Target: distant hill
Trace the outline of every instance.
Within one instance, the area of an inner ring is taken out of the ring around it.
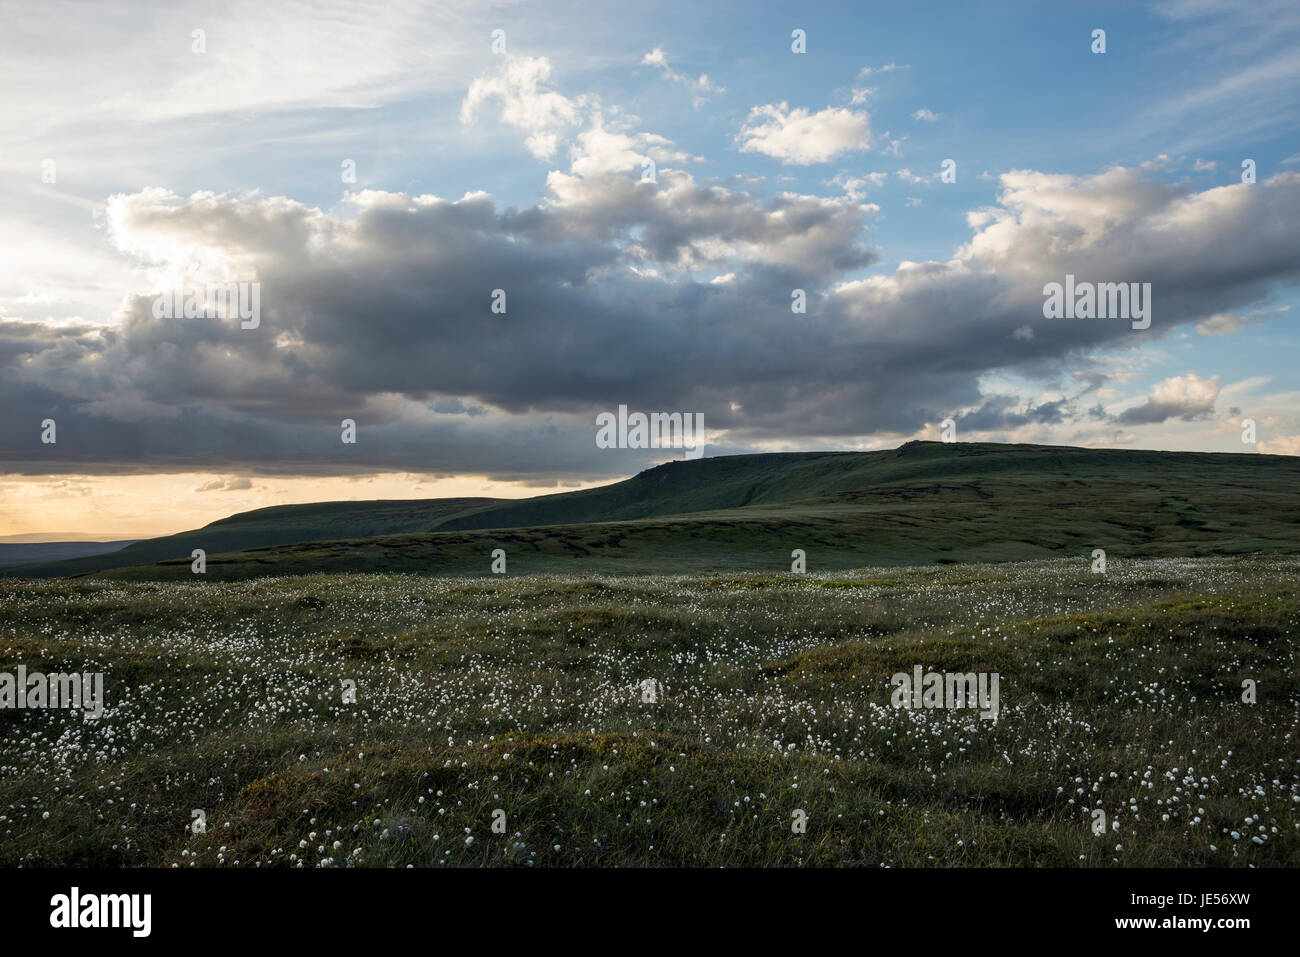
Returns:
[[[1098,547],[1115,557],[1300,552],[1300,458],[1270,455],[1139,451],[982,443],[910,442],[893,451],[748,454],[671,462],[602,488],[502,501],[468,499],[289,506],[237,515],[192,533],[140,543],[113,555],[24,569],[23,574],[75,574],[112,569],[111,578],[188,578],[190,548],[206,548],[209,580],[334,571],[392,571],[460,575],[487,574],[491,548],[506,549],[509,573],[552,572],[641,573],[789,568],[791,550],[805,549],[810,570],[885,564],[1024,560],[1064,555],[1085,556]],[[392,525],[375,531],[380,515]]]
[[[114,552],[138,540],[105,541],[84,541],[0,542],[0,570],[5,569]]]
[[[443,499],[311,503],[263,508],[220,519],[200,529],[139,541],[111,554],[100,554],[23,568],[22,576],[41,577],[87,574],[117,567],[145,564],[181,557],[188,563],[192,550],[200,547],[210,554],[324,539],[345,539],[424,530],[447,515],[497,502],[490,498],[449,498]]]
[[[1180,481],[1219,473],[1223,480],[1255,482],[1262,476],[1300,475],[1300,458],[1279,456],[1087,449],[1049,446],[926,442],[914,441],[892,450],[862,453],[846,452],[781,453],[730,456],[668,463],[643,472],[625,481],[593,489],[501,502],[446,517],[430,529],[442,531],[618,521],[763,505],[848,499],[889,486],[929,486],[941,480],[1012,481],[1016,479],[1075,482],[1106,479],[1128,482],[1158,476]]]

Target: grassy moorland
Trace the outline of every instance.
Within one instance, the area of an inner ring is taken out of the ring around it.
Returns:
[[[487,574],[493,548],[506,550],[511,573],[576,575],[773,572],[788,568],[792,549],[805,549],[812,568],[837,571],[870,565],[1019,561],[1085,554],[1095,547],[1125,558],[1300,552],[1300,456],[1075,449],[1049,446],[911,442],[897,449],[862,453],[828,452],[726,456],[668,463],[609,486],[518,500],[463,499],[324,503],[268,508],[236,515],[193,531],[137,543],[110,554],[9,570],[20,577],[104,575],[125,580],[189,580],[192,549],[204,549],[210,581],[321,573],[380,572],[472,576]]]
[[[1294,866],[1300,863],[1299,557],[1113,559],[1100,576],[1083,556],[1040,562],[861,568],[848,572],[692,575],[658,577],[331,575],[167,582],[58,579],[0,581],[0,670],[103,671],[108,711],[97,723],[65,711],[0,710],[0,865],[220,866],[835,865]],[[924,668],[1000,674],[1000,716],[994,724],[968,709],[898,710],[890,705],[890,674]],[[1242,680],[1257,681],[1258,701],[1242,702]],[[1104,836],[1090,830],[1094,808],[1107,813]],[[640,681],[658,681],[656,701],[644,702]],[[206,832],[191,832],[192,810],[205,810]],[[356,703],[343,703],[342,681],[356,682]],[[806,815],[806,832],[791,829],[796,811]]]

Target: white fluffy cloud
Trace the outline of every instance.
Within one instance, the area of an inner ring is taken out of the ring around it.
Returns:
[[[462,123],[473,123],[482,106],[491,100],[500,103],[500,120],[527,133],[526,146],[532,154],[540,159],[549,159],[556,153],[561,134],[578,123],[586,98],[571,99],[548,87],[552,71],[551,63],[547,57],[506,56],[496,73],[473,80],[461,106],[460,117]]]
[[[588,177],[631,171],[642,172],[646,158],[653,159],[657,167],[667,164],[679,166],[692,161],[692,157],[680,150],[674,148],[670,140],[656,134],[644,132],[622,132],[607,128],[605,118],[599,112],[593,116],[589,128],[578,135],[571,153],[571,172],[579,176]]]
[[[1269,454],[1300,456],[1300,435],[1284,436],[1265,441],[1260,441],[1258,446],[1259,451]]]
[[[1206,379],[1192,373],[1164,379],[1155,385],[1147,399],[1139,406],[1125,410],[1118,418],[1119,423],[1128,425],[1160,423],[1175,417],[1187,419],[1210,412],[1213,408],[1220,389],[1218,376]]]
[[[737,138],[741,152],[761,153],[787,164],[804,165],[825,162],[845,153],[869,148],[871,141],[870,119],[866,112],[830,107],[813,114],[804,108],[791,109],[786,102],[753,107]]]
[[[828,182],[840,187],[850,199],[856,201],[860,200],[865,196],[868,189],[878,189],[887,181],[888,173],[876,171],[878,172],[869,172],[859,177],[852,176],[843,172],[839,173]]]

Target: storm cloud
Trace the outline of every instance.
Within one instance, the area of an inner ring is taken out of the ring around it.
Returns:
[[[703,413],[711,453],[768,443],[906,435],[965,408],[970,426],[1061,420],[1073,413],[1066,397],[1018,409],[980,391],[981,376],[1007,370],[1048,381],[1095,348],[1139,344],[1216,315],[1243,311],[1300,273],[1300,173],[1198,191],[1139,169],[1112,168],[1087,177],[1015,170],[1002,176],[998,204],[969,213],[970,237],[946,262],[909,263],[882,272],[870,237],[877,208],[851,199],[791,193],[762,197],[733,182],[699,180],[685,169],[659,168],[656,181],[642,182],[639,163],[651,148],[672,153],[668,141],[616,135],[575,145],[569,172],[551,171],[536,205],[504,208],[483,192],[454,199],[378,191],[351,193],[349,211],[329,212],[279,196],[198,193],[184,197],[156,188],[110,197],[107,223],[117,248],[157,268],[157,288],[136,290],[105,322],[61,325],[0,320],[0,449],[13,472],[162,470],[203,467],[311,474],[393,467],[504,478],[625,474],[632,458],[613,461],[593,444],[595,415],[618,407]],[[1043,286],[1069,273],[1080,281],[1152,283],[1154,319],[1145,333],[1122,321],[1043,319]],[[236,319],[156,319],[154,299],[182,282],[259,282],[262,315],[256,328],[242,329]],[[1205,411],[1185,389],[1120,415],[1125,424]],[[355,446],[338,441],[343,417],[359,423]],[[58,444],[40,442],[44,419],[57,421]],[[791,312],[793,290],[804,290],[807,312]],[[505,314],[491,311],[495,289],[505,292]]]

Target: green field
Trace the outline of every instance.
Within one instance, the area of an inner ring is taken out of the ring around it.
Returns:
[[[0,670],[104,672],[107,712],[96,722],[63,710],[0,710],[0,864],[133,866],[826,865],[1294,866],[1300,863],[1300,777],[1297,556],[1111,559],[1106,574],[1092,574],[1085,554],[1027,563],[863,567],[837,572],[654,576],[305,575],[226,583],[196,576],[177,582],[58,579],[0,581]],[[1001,677],[998,721],[981,720],[970,708],[905,710],[891,706],[889,676],[918,664],[937,671],[995,672]],[[1078,521],[1103,522],[1092,484],[1077,494]],[[958,547],[971,518],[953,503],[948,535]],[[810,538],[803,529],[766,546],[777,554]],[[1293,528],[1294,511],[1274,516],[1269,539]],[[1146,509],[1151,526],[1192,509]],[[1243,680],[1257,682],[1256,703],[1242,702]],[[1102,837],[1090,830],[1096,808],[1107,814]],[[193,810],[204,810],[206,832],[191,832]],[[343,703],[343,681],[356,682],[356,702]],[[1200,529],[1227,520],[1202,512]]]

